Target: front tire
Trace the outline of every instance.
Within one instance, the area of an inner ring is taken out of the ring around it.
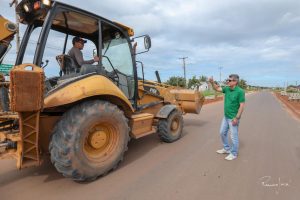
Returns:
[[[181,137],[182,133],[183,125],[183,119],[182,114],[179,110],[175,109],[176,110],[172,111],[170,115],[165,119],[160,119],[158,123],[158,134],[161,140],[168,143],[171,143],[177,140]]]
[[[65,176],[77,181],[90,181],[95,179],[99,176],[103,175],[116,168],[118,164],[123,158],[123,154],[127,149],[127,145],[129,138],[129,132],[128,121],[125,117],[124,114],[117,106],[105,101],[96,100],[92,100],[77,105],[65,113],[54,129],[49,148],[51,155],[51,160],[58,172],[62,173]]]

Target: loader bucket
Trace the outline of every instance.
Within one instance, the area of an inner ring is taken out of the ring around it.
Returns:
[[[203,94],[198,91],[185,89],[172,89],[170,92],[175,95],[175,99],[179,102],[179,104],[182,108],[185,113],[190,113],[199,114],[201,109],[204,102],[204,98]]]

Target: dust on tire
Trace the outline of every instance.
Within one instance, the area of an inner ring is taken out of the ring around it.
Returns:
[[[65,176],[77,181],[91,181],[117,167],[118,163],[123,159],[123,154],[127,149],[127,145],[129,138],[129,132],[128,121],[124,114],[117,106],[106,101],[96,100],[90,100],[75,106],[65,113],[55,127],[53,133],[49,146],[49,150],[51,155],[51,160],[58,172],[62,173]],[[97,157],[97,152],[96,150],[90,155],[85,152],[86,139],[89,135],[90,126],[98,123],[102,125],[103,123],[110,127],[110,126],[118,133],[114,135],[113,140],[108,140],[108,148],[110,153],[105,152],[105,148],[101,155]]]
[[[177,140],[181,137],[182,133],[183,125],[183,119],[182,114],[179,110],[175,109],[176,110],[172,111],[166,119],[160,119],[158,123],[158,135],[162,141],[169,143],[173,142]],[[172,130],[172,123],[174,123],[174,119],[178,124],[178,127],[174,130]]]

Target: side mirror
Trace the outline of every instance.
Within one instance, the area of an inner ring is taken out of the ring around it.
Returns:
[[[151,39],[149,35],[141,35],[143,36],[139,36],[132,39],[131,42],[137,41],[136,42],[139,44],[143,42],[144,42],[144,46],[145,50],[134,54],[136,55],[141,54],[147,52],[148,52],[151,47]]]
[[[146,35],[144,38],[144,43],[145,49],[149,50],[151,47],[151,39],[149,35]]]

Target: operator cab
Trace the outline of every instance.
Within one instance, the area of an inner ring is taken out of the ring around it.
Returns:
[[[133,34],[133,30],[126,26],[106,19],[88,12],[59,2],[26,0],[20,3],[16,9],[22,23],[27,24],[27,28],[22,41],[19,54],[17,58],[16,65],[29,62],[44,68],[47,79],[46,84],[48,91],[56,88],[63,84],[92,75],[99,74],[104,76],[110,79],[119,87],[132,103],[136,105],[137,87],[137,79],[135,62],[135,58],[130,38]],[[74,63],[74,58],[68,56],[68,52],[72,47],[72,39],[76,36],[88,41],[82,51],[84,60],[88,60],[93,58],[93,52],[100,57],[100,61],[91,65],[84,65],[77,69]],[[47,66],[43,63],[47,62]]]

